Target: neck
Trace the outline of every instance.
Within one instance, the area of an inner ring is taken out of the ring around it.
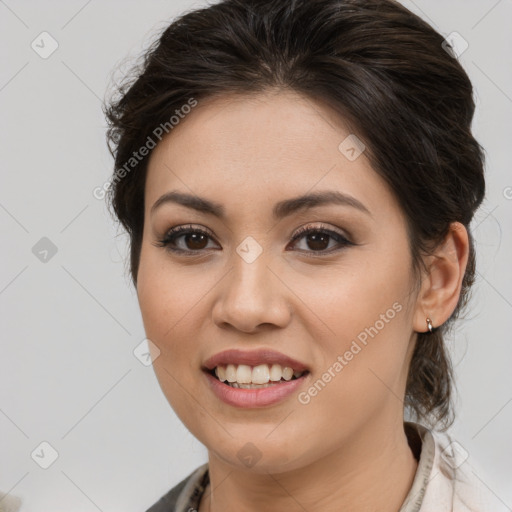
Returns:
[[[417,462],[409,446],[403,427],[403,419],[383,429],[381,423],[371,422],[349,439],[337,450],[316,460],[312,464],[283,473],[244,471],[227,464],[213,453],[209,452],[209,468],[210,484],[204,495],[199,510],[211,512],[238,512],[242,510],[249,512],[264,510],[269,512],[286,511],[333,512],[338,510],[396,512],[403,503],[412,485],[417,468]]]

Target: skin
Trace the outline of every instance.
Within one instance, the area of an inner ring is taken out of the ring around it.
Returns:
[[[408,368],[417,332],[425,332],[427,315],[437,327],[449,318],[457,303],[468,254],[467,232],[456,222],[436,254],[425,259],[429,271],[420,279],[413,273],[404,214],[386,183],[371,167],[365,153],[350,162],[337,147],[351,132],[326,106],[290,92],[279,91],[249,96],[225,96],[202,101],[154,150],[150,156],[145,192],[145,222],[136,290],[147,336],[161,352],[152,364],[164,394],[183,424],[208,448],[210,485],[201,502],[200,511],[332,511],[336,510],[397,512],[406,497],[418,467],[403,429],[403,400]],[[300,402],[296,393],[280,403],[263,408],[243,409],[224,404],[212,393],[200,368],[208,357],[229,348],[273,348],[307,364],[311,372],[300,391],[305,391],[330,368],[364,329],[375,324],[396,302],[402,308],[307,405]],[[271,217],[272,208],[278,201],[321,190],[335,190],[353,196],[369,210],[369,214],[347,205],[321,205],[277,221]],[[194,194],[222,204],[227,212],[224,221],[175,203],[165,203],[151,213],[151,207],[161,195],[172,190]],[[183,236],[175,241],[179,248],[197,251],[192,255],[175,254],[157,244],[171,227],[191,224],[212,234],[200,243]],[[305,236],[292,243],[293,234],[302,226],[336,230],[356,245],[340,246],[334,238],[326,238],[323,251]],[[235,250],[248,235],[260,244],[263,253],[249,265]],[[250,441],[262,456],[252,468],[245,465],[236,454]]]

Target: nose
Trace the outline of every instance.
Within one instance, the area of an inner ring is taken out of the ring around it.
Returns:
[[[217,293],[212,313],[214,323],[222,329],[231,328],[247,333],[255,333],[264,330],[278,327],[283,328],[289,324],[292,316],[291,304],[289,299],[291,292],[280,277],[278,272],[270,268],[268,259],[262,254],[254,261],[249,263],[235,253],[232,259],[234,265],[216,289]]]

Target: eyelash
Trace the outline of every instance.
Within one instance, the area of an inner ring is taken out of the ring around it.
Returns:
[[[318,227],[306,226],[299,229],[293,236],[291,242],[294,242],[312,233],[319,233],[327,235],[338,243],[340,247],[336,249],[329,249],[317,251],[309,250],[298,250],[302,252],[310,253],[309,256],[314,257],[322,256],[337,252],[343,249],[347,246],[352,246],[357,245],[338,232],[332,230],[324,227]],[[174,253],[185,255],[196,255],[208,249],[188,250],[172,247],[171,244],[174,244],[178,238],[188,234],[202,234],[212,239],[210,233],[200,228],[190,226],[180,226],[170,229],[163,238],[157,241],[154,245],[163,248]]]

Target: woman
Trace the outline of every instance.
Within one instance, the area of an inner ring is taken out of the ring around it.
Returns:
[[[130,235],[131,269],[157,378],[169,403],[191,433],[208,448],[208,461],[162,497],[149,511],[324,511],[337,510],[394,512],[495,511],[503,507],[470,468],[464,448],[443,433],[453,421],[451,401],[452,372],[443,337],[464,306],[475,274],[475,256],[469,224],[484,195],[483,152],[470,130],[474,109],[471,82],[441,35],[399,4],[389,0],[227,0],[177,18],[147,52],[141,69],[120,88],[121,96],[105,107],[110,126],[108,137],[116,168],[108,194],[113,211]]]

